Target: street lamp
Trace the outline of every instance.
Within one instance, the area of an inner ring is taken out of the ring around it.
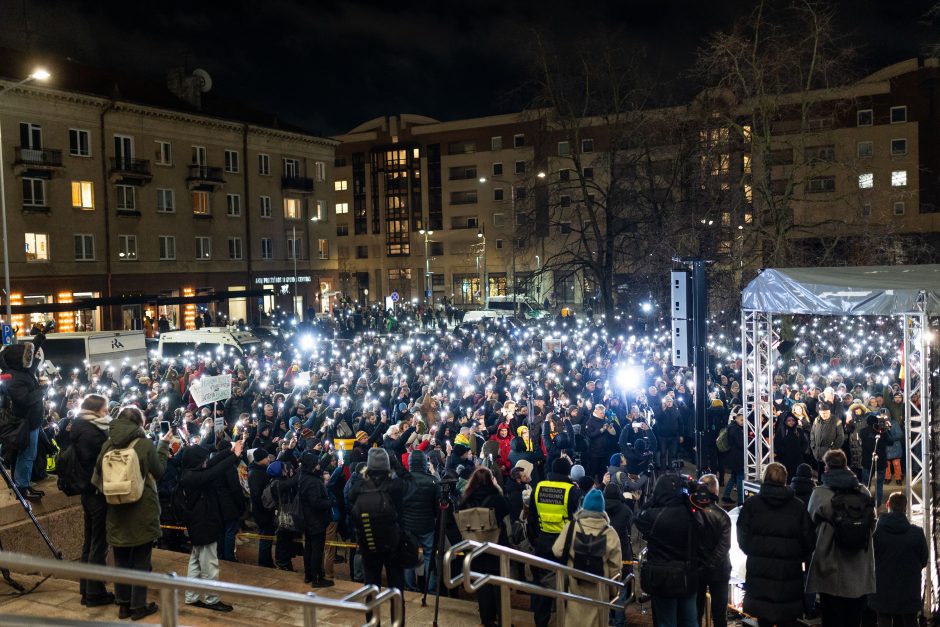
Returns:
[[[497,183],[501,183],[509,186],[511,198],[512,239],[510,248],[511,256],[511,278],[509,284],[512,290],[513,310],[515,314],[517,301],[516,288],[516,236],[515,232],[516,224],[516,199],[515,186],[511,183],[503,179],[495,178],[488,179],[485,177],[479,177],[479,183],[484,184],[489,180]],[[546,176],[546,172],[538,172],[536,177],[543,180]]]
[[[0,123],[0,214],[2,221],[3,255],[6,311],[6,324],[12,324],[11,287],[10,276],[8,232],[5,187],[5,167],[3,163],[3,152],[2,123]],[[47,81],[51,76],[48,71],[42,68],[37,68],[26,78],[7,88],[0,89],[0,96],[7,92],[31,81]]]
[[[426,266],[425,279],[425,285],[426,289],[425,294],[426,302],[427,300],[430,304],[432,292],[432,285],[429,261],[429,236],[433,235],[434,231],[430,230],[420,229],[418,233],[424,236],[424,250]]]
[[[483,303],[484,309],[488,309],[489,296],[487,271],[486,270],[486,239],[484,229],[484,224],[481,220],[480,226],[477,232],[477,236],[481,241],[482,245],[477,259],[481,270],[481,290],[483,293]]]

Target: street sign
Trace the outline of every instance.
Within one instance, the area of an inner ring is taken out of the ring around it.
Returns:
[[[13,332],[11,324],[3,324],[0,328],[0,336],[2,336],[2,345],[13,345]]]
[[[400,297],[397,291],[393,292],[392,292],[390,297],[393,302],[397,303]]]
[[[425,292],[425,296],[428,300],[429,299],[432,297],[432,291],[430,290],[426,290]]]

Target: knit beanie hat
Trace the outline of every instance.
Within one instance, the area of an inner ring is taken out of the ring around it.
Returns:
[[[458,458],[462,457],[465,454],[470,451],[469,447],[463,444],[455,444],[452,449],[452,454]]]
[[[373,448],[368,451],[367,460],[367,470],[370,472],[382,472],[389,473],[391,470],[389,457],[387,451],[383,448]]]
[[[410,453],[408,461],[410,471],[427,471],[428,461],[427,457],[423,451],[415,450]]]
[[[572,467],[569,461],[560,457],[554,461],[552,465],[552,472],[566,477],[570,475]]]
[[[612,466],[619,467],[621,464],[621,453],[615,453],[611,455],[608,466]]]
[[[269,476],[277,478],[281,476],[283,468],[283,462],[277,460],[268,464],[266,472]]]
[[[577,481],[584,477],[586,473],[584,467],[579,464],[571,466],[570,472],[570,476],[572,480]]]
[[[810,465],[805,463],[801,463],[797,468],[795,474],[796,477],[813,478],[813,471]]]
[[[582,502],[582,509],[588,511],[601,512],[605,512],[605,505],[603,493],[595,488],[587,493]]]
[[[186,448],[183,455],[182,462],[182,467],[185,469],[195,469],[200,467],[210,456],[210,451],[204,447],[199,445],[195,445]]]

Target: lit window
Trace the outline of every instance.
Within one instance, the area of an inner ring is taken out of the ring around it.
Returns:
[[[858,175],[858,185],[860,189],[869,189],[873,187],[873,173],[863,173]]]
[[[41,233],[25,233],[25,256],[27,262],[44,261],[49,261],[48,235]]]
[[[329,241],[326,239],[318,239],[318,251],[320,259],[329,259]]]
[[[202,191],[195,191],[192,193],[193,213],[197,215],[207,215],[210,213],[209,198],[208,192]]]
[[[907,178],[907,170],[900,170],[898,171],[892,171],[891,176],[891,183],[892,187],[906,187],[908,183]]]
[[[334,182],[334,191],[344,191],[348,189],[348,180],[338,180]]]
[[[315,220],[320,221],[328,221],[327,209],[327,205],[325,200],[316,200],[316,213]]]
[[[94,210],[94,204],[93,183],[89,181],[71,181],[72,201],[73,208],[80,208],[86,210]]]
[[[349,210],[349,203],[344,202],[342,203],[336,203],[336,214],[348,214]]]
[[[283,198],[284,215],[285,219],[291,219],[296,220],[301,218],[301,203],[300,199],[292,198]]]
[[[124,261],[128,261],[137,260],[137,242],[136,235],[128,234],[121,234],[119,237],[119,253],[118,251],[119,260]]]
[[[890,122],[893,124],[899,123],[903,123],[907,121],[907,106],[896,106],[890,108]]]

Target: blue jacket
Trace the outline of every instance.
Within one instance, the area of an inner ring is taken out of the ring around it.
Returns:
[[[887,445],[886,450],[886,457],[888,460],[899,459],[904,455],[904,446],[903,442],[904,438],[903,427],[896,421],[892,420],[892,424],[888,432],[892,438],[892,443]]]

